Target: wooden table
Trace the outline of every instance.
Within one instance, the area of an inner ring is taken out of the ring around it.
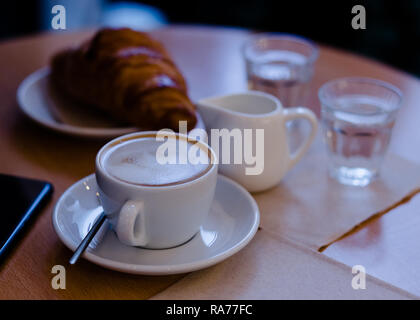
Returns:
[[[15,97],[17,86],[28,74],[47,64],[50,56],[58,49],[76,43],[89,36],[91,32],[73,33],[59,32],[52,34],[47,34],[7,41],[0,44],[0,172],[48,180],[54,184],[55,190],[53,198],[39,216],[27,234],[0,269],[0,299],[60,299],[64,298],[79,299],[142,299],[150,297],[179,280],[183,275],[153,277],[128,275],[107,270],[83,260],[75,266],[69,266],[67,262],[71,253],[59,240],[52,227],[51,214],[55,203],[64,190],[76,181],[93,172],[95,154],[104,141],[87,140],[61,135],[38,126],[24,117],[18,109]],[[240,53],[241,44],[250,35],[246,30],[176,26],[154,32],[156,36],[164,42],[186,77],[189,84],[191,98],[196,99],[212,95],[244,90],[246,86],[244,66]],[[417,127],[420,114],[417,102],[420,98],[420,81],[409,75],[379,63],[345,52],[323,46],[312,85],[308,106],[318,112],[319,106],[316,94],[321,84],[330,79],[343,76],[367,76],[385,80],[398,86],[405,94],[406,99],[396,126],[391,149],[400,155],[415,161],[420,161],[420,132]],[[408,277],[414,276],[420,283],[420,274],[413,272],[420,268],[420,254],[412,258],[409,253],[416,252],[418,240],[404,235],[404,230],[396,232],[387,224],[380,224],[383,217],[366,224],[361,235],[353,234],[353,241],[332,244],[324,253],[348,263],[353,263],[352,256],[360,264],[366,263],[368,272],[370,262],[358,253],[371,243],[373,236],[376,245],[369,248],[371,254],[380,253],[385,258],[374,263],[379,264],[386,260],[386,267],[379,276],[385,280],[392,280],[394,285],[399,285],[398,277],[391,277],[393,267],[398,267],[398,262],[393,260],[392,250],[384,248],[386,235],[392,231],[392,248],[411,249],[401,253],[409,266],[409,271],[401,284],[406,284]],[[54,290],[51,286],[51,268],[57,264],[67,266],[67,290]],[[419,221],[413,213],[400,218],[395,216],[393,223],[405,219]]]

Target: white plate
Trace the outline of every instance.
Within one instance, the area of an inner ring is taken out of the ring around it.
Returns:
[[[255,201],[247,191],[235,182],[219,174],[216,189],[215,198],[208,217],[201,229],[190,241],[178,247],[160,250],[153,250],[127,246],[120,242],[107,222],[103,225],[82,257],[101,266],[118,271],[135,274],[156,275],[165,275],[189,272],[205,268],[220,262],[236,253],[249,243],[257,231],[259,223],[259,210]],[[73,251],[87,233],[102,209],[97,196],[97,187],[94,173],[76,183],[63,193],[57,203],[53,213],[53,224],[56,232],[65,245]]]
[[[65,98],[52,90],[49,85],[49,68],[43,68],[36,71],[23,80],[17,91],[17,101],[22,111],[31,119],[44,126],[57,131],[72,135],[96,138],[111,138],[123,135],[132,132],[141,131],[141,129],[117,123],[100,112],[91,108],[87,108]],[[197,112],[198,122],[195,128],[204,128],[204,125],[199,114]]]

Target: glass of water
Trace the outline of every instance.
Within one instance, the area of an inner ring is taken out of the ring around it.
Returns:
[[[343,184],[359,186],[366,186],[379,174],[379,170],[389,143],[397,112],[401,104],[402,94],[400,90],[394,86],[382,81],[366,78],[343,78],[328,82],[319,89],[319,97],[321,104],[321,114],[322,122],[329,160],[329,174]]]
[[[300,106],[305,104],[308,85],[313,75],[315,62],[318,57],[318,48],[311,42],[303,38],[291,35],[269,34],[264,34],[255,37],[246,42],[243,48],[243,53],[246,64],[248,86],[250,90],[257,90],[266,92],[275,96],[280,100],[285,107]]]

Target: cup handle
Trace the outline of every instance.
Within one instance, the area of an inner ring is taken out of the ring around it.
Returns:
[[[146,235],[145,224],[144,203],[141,201],[136,201],[128,200],[122,207],[119,214],[116,228],[116,232],[118,237],[121,242],[127,245],[134,246],[145,246],[147,243],[147,239]]]
[[[286,128],[286,123],[289,121],[300,118],[306,119],[311,125],[311,130],[310,134],[306,140],[293,154],[289,154],[289,160],[288,171],[299,161],[309,148],[315,137],[317,132],[318,124],[316,116],[312,111],[306,108],[302,107],[292,107],[290,108],[284,109],[284,125]]]

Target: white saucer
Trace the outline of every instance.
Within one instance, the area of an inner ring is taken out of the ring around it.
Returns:
[[[215,198],[208,217],[199,233],[186,243],[175,248],[160,250],[153,250],[127,246],[119,242],[114,232],[106,222],[95,237],[83,257],[94,263],[107,268],[127,273],[151,275],[165,275],[189,272],[205,268],[220,262],[236,253],[249,243],[257,231],[259,223],[259,210],[255,201],[247,191],[235,182],[219,174],[216,189]],[[53,224],[56,232],[65,245],[73,251],[87,233],[96,218],[101,212],[102,208],[98,201],[95,175],[93,174],[76,183],[64,192],[58,201],[53,213]]]
[[[63,97],[52,90],[48,84],[49,68],[47,67],[38,70],[31,74],[22,81],[17,91],[17,100],[21,109],[29,118],[42,125],[48,128],[67,134],[86,137],[99,138],[111,138],[123,135],[132,132],[141,131],[141,129],[116,123],[111,119],[96,110],[84,107]],[[198,122],[195,128],[204,128],[204,125],[199,114],[197,112]]]

